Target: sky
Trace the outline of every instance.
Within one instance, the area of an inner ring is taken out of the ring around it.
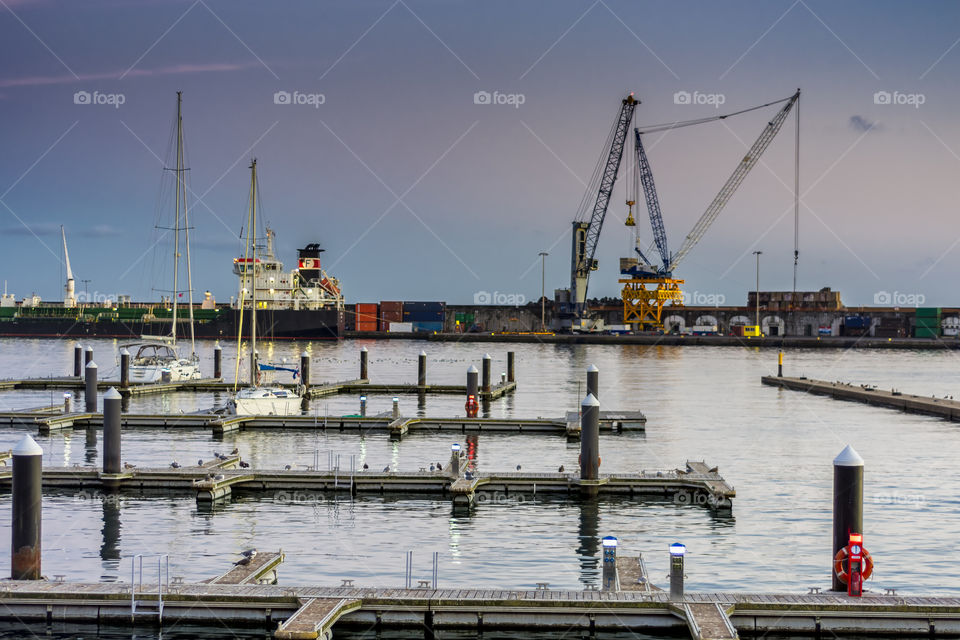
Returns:
[[[239,235],[246,222],[250,158],[257,157],[263,220],[276,231],[278,256],[292,268],[298,247],[320,241],[325,269],[340,280],[347,301],[410,300],[537,300],[541,286],[541,250],[547,291],[570,285],[570,227],[623,97],[633,91],[640,100],[635,124],[647,125],[714,116],[788,97],[800,87],[799,290],[838,289],[847,305],[960,305],[955,283],[960,260],[958,84],[960,60],[960,4],[936,2],[832,2],[804,0],[705,3],[620,0],[531,0],[524,1],[372,0],[261,2],[242,0],[0,0],[0,277],[18,298],[36,293],[46,300],[61,300],[64,277],[59,229],[65,226],[77,289],[93,299],[123,294],[152,301],[171,288],[172,222],[170,141],[178,91],[182,91],[194,289],[226,302],[237,290],[231,262],[244,249]],[[709,231],[676,271],[694,302],[744,305],[758,273],[763,290],[793,289],[795,120],[793,115]],[[671,249],[675,251],[778,107],[646,137]],[[619,257],[630,255],[632,238],[626,218],[624,166],[600,238],[589,296],[618,296]],[[651,240],[644,207],[638,217],[642,239]]]

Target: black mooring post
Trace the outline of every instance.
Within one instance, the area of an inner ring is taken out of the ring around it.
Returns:
[[[833,550],[830,558],[831,590],[846,592],[848,587],[835,575],[833,559],[839,550],[847,546],[850,533],[863,533],[863,483],[864,461],[849,444],[833,461],[834,471],[833,522]]]

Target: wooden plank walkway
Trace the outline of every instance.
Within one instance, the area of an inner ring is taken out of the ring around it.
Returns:
[[[311,640],[321,637],[326,638],[337,621],[345,615],[360,608],[362,601],[358,599],[345,599],[311,598],[304,601],[302,605],[293,615],[280,625],[274,635],[277,640]]]
[[[693,640],[737,640],[739,636],[728,615],[728,608],[731,612],[734,607],[715,602],[685,602],[671,607],[677,614],[685,620]]]
[[[934,416],[953,421],[960,421],[960,401],[947,398],[925,397],[903,393],[895,390],[888,391],[868,386],[856,386],[847,383],[822,381],[813,379],[770,376],[763,376],[760,381],[766,385],[818,395],[828,396],[838,400],[845,400],[879,406],[908,412]]]
[[[642,555],[634,557],[618,555],[616,559],[616,568],[621,591],[637,591],[647,593],[661,589],[651,584],[643,560]]]
[[[284,561],[285,557],[282,551],[276,552],[259,552],[246,564],[237,563],[225,573],[210,580],[207,584],[227,584],[234,585],[255,584],[269,574],[273,576],[270,580],[270,584],[276,584],[276,568]]]
[[[200,465],[189,465],[178,468],[132,468],[117,477],[104,478],[96,467],[44,467],[42,477],[44,490],[107,488],[138,491],[147,490],[169,494],[192,494],[201,502],[221,499],[236,492],[273,494],[279,500],[309,501],[319,499],[319,494],[342,492],[357,494],[413,493],[446,497],[456,500],[464,498],[471,504],[476,492],[548,493],[552,495],[580,497],[582,483],[576,473],[503,472],[466,477],[452,477],[445,471],[387,472],[368,470],[344,471],[232,469],[240,463],[239,455],[224,459],[212,459]],[[683,504],[720,509],[730,509],[735,492],[716,472],[708,474],[683,474],[674,470],[665,471],[602,475],[598,487],[599,495],[641,496]],[[9,490],[12,472],[0,470],[0,489]]]

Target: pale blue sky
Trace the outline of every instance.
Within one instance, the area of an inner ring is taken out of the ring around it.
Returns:
[[[226,301],[235,289],[231,266],[244,220],[250,155],[258,156],[265,215],[277,231],[280,256],[292,265],[297,247],[319,240],[327,250],[325,264],[342,282],[348,301],[425,298],[469,303],[478,290],[539,296],[539,251],[547,249],[547,289],[569,284],[569,227],[621,97],[632,90],[642,99],[637,121],[646,124],[716,114],[713,106],[674,105],[677,90],[723,94],[727,111],[786,97],[801,86],[801,289],[838,288],[848,304],[871,304],[877,291],[924,294],[927,304],[956,305],[955,273],[960,265],[960,222],[955,214],[960,166],[960,130],[955,117],[960,60],[960,4],[936,2],[740,2],[702,3],[602,1],[459,2],[430,0],[257,3],[242,1],[8,0],[0,10],[0,276],[20,298],[35,291],[46,299],[61,298],[58,225],[67,226],[74,272],[94,291],[155,298],[169,286],[164,266],[169,248],[154,246],[162,171],[177,91],[183,89],[192,196],[195,287]],[[743,304],[754,281],[753,249],[762,249],[761,287],[790,290],[792,274],[793,119],[679,272],[689,290]],[[649,144],[671,246],[676,248],[776,108],[719,124],[684,129]],[[618,258],[630,248],[621,181],[598,249],[601,268],[591,279],[590,295],[617,295]],[[475,91],[523,94],[522,106],[473,104]],[[325,96],[319,107],[273,103],[277,90]],[[73,103],[77,91],[124,95],[120,107]],[[922,96],[922,106],[875,104],[876,91]]]

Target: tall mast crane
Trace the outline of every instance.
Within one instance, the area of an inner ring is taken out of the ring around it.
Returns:
[[[644,149],[640,129],[635,129],[636,169],[642,184],[655,242],[663,265],[657,267],[644,254],[637,241],[635,251],[640,259],[632,258],[621,259],[621,274],[630,277],[618,281],[624,285],[622,292],[624,324],[637,323],[643,328],[647,325],[662,327],[662,312],[665,305],[683,306],[683,296],[680,286],[684,281],[673,278],[672,274],[680,262],[702,238],[780,130],[789,113],[800,98],[799,88],[795,94],[784,100],[785,104],[769,122],[687,236],[677,254],[669,255],[662,215],[651,168]],[[775,102],[724,115],[649,128],[646,132],[659,131],[712,121],[769,106]],[[626,226],[633,226],[631,217]]]
[[[595,255],[601,231],[619,169],[627,136],[638,102],[632,93],[622,100],[618,114],[590,183],[581,202],[576,219],[573,223],[571,273],[571,301],[575,306],[575,315],[579,320],[585,311],[586,297],[590,273],[596,270],[598,265]]]

